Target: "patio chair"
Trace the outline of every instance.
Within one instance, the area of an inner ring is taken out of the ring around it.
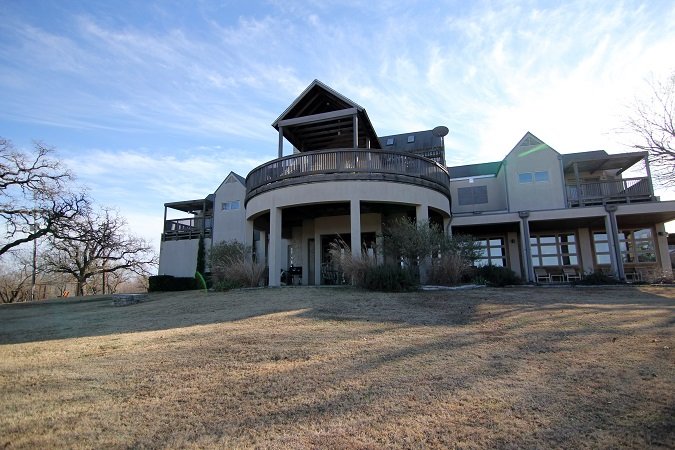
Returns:
[[[551,274],[547,272],[547,270],[543,268],[539,267],[535,268],[534,269],[535,275],[537,283],[538,282],[544,281],[548,283],[552,282]]]
[[[579,281],[581,280],[581,276],[574,267],[563,267],[563,272],[566,282],[570,282],[574,280]]]

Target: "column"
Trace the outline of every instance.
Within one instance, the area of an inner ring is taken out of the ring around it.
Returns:
[[[356,259],[361,257],[361,228],[360,205],[360,200],[350,200],[350,219],[351,245],[352,257]]]
[[[252,251],[255,252],[255,249],[253,249],[254,241],[254,233],[253,220],[245,219],[244,242],[245,245],[251,247]]]
[[[353,146],[354,148],[358,148],[358,114],[354,114],[353,117]]]
[[[284,140],[283,131],[283,127],[279,126],[278,148],[278,156],[279,158],[283,157],[283,138]]]
[[[583,206],[582,199],[582,195],[578,167],[578,163],[574,162],[573,165],[575,177],[577,194],[577,199],[579,206]]]
[[[282,255],[282,250],[281,246],[282,242],[282,212],[281,208],[272,207],[270,210],[270,236],[268,262],[269,266],[269,286],[280,286],[280,272],[282,265],[281,259]]]
[[[657,274],[666,279],[673,279],[673,274],[667,240],[668,234],[665,229],[665,223],[656,223],[655,228],[656,234],[654,238],[656,246],[655,251],[657,256],[657,260],[661,270],[661,273]]]
[[[534,271],[532,260],[530,243],[529,220],[530,211],[519,211],[519,217],[521,218],[520,229],[520,234],[522,237],[522,253],[523,257],[526,277],[528,282],[535,282]]]
[[[443,218],[443,232],[448,236],[452,236],[452,229],[451,225],[452,219],[452,215],[451,217]]]
[[[605,227],[608,238],[608,245],[610,249],[610,258],[612,266],[612,272],[619,280],[624,281],[625,277],[624,267],[619,244],[618,233],[618,226],[616,220],[616,212],[619,206],[615,205],[605,205],[605,209],[608,213],[605,219]]]
[[[427,256],[419,261],[419,269],[420,283],[424,284],[428,282],[429,278],[428,274],[431,266],[431,256]],[[416,205],[416,226],[429,226],[428,205]]]

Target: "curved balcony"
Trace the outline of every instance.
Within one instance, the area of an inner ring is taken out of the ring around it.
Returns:
[[[450,198],[448,169],[434,161],[421,156],[409,153],[367,149],[330,149],[296,154],[273,160],[254,169],[248,175],[246,181],[246,202],[257,195],[272,190],[292,185],[330,181],[390,181],[423,186],[437,191]]]

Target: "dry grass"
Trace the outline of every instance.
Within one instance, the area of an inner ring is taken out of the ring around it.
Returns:
[[[108,300],[0,306],[0,448],[165,447],[384,448],[388,447],[489,448],[654,448],[675,446],[674,287],[550,289],[530,288],[391,294],[368,293],[350,288],[293,288],[248,290],[225,293],[181,293],[151,296],[149,302],[121,308],[112,307]]]

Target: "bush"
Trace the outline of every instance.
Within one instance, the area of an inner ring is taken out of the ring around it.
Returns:
[[[210,259],[212,276],[214,288],[218,290],[225,290],[240,287],[256,287],[260,285],[264,278],[266,271],[265,265],[254,260],[251,247],[237,241],[220,242],[213,246],[209,255]]]
[[[605,273],[601,271],[595,271],[583,275],[581,280],[578,281],[574,284],[585,285],[597,285],[616,284],[617,280],[612,276]]]
[[[196,279],[192,277],[176,277],[168,275],[149,276],[149,283],[148,292],[155,292],[178,291],[191,290],[198,289],[198,284]]]
[[[367,271],[376,266],[375,258],[368,256],[366,247],[363,247],[360,258],[354,258],[350,247],[339,235],[334,241],[330,243],[329,250],[329,255],[331,263],[335,268],[339,269],[352,284],[358,286],[362,286],[364,277]]]
[[[508,285],[521,284],[521,280],[511,269],[504,267],[491,265],[487,265],[476,268],[474,278],[485,282],[488,286],[503,287]]]
[[[371,290],[377,291],[398,292],[415,290],[419,285],[418,281],[415,277],[409,270],[405,270],[395,265],[380,265],[369,267],[365,272],[362,281],[359,286]]]
[[[472,261],[458,253],[447,253],[433,260],[429,274],[429,282],[438,285],[454,285],[459,284],[472,269]]]

